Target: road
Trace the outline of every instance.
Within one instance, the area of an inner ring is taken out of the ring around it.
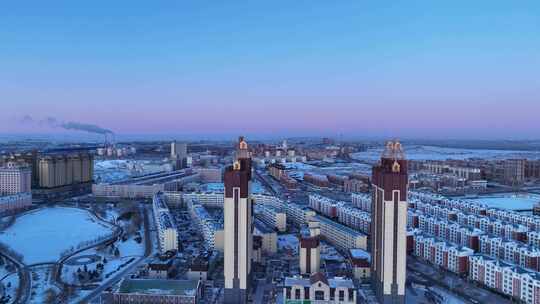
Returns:
[[[143,256],[120,272],[111,279],[108,280],[80,300],[80,303],[88,303],[100,296],[102,292],[119,281],[121,279],[130,273],[140,265],[152,252],[152,241],[150,237],[150,231],[148,215],[148,210],[145,206],[141,206],[142,211],[144,215],[145,243],[145,255]]]
[[[14,303],[26,303],[30,294],[30,275],[27,266],[8,255],[6,253],[0,252],[0,256],[1,256],[8,260],[12,263],[15,264],[19,274],[19,284],[26,288],[22,292],[20,288],[18,292],[17,291],[16,298],[14,299]]]

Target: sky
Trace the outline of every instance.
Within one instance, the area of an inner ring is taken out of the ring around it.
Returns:
[[[280,1],[98,1],[11,1],[0,4],[0,133],[78,132],[36,123],[50,116],[61,122],[94,124],[119,134],[184,134],[212,136],[231,136],[239,133],[282,136],[323,136],[482,139],[540,139],[540,1],[395,1]]]

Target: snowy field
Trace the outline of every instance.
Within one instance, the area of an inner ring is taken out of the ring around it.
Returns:
[[[460,198],[463,200],[474,202],[484,203],[491,207],[514,210],[519,209],[532,209],[533,204],[540,202],[540,195],[526,194],[503,193],[501,194],[496,194],[492,195],[480,196],[477,198]]]
[[[16,220],[15,224],[2,233],[0,233],[0,241],[24,256],[24,263],[31,264],[43,262],[54,262],[58,260],[62,252],[78,245],[83,242],[93,240],[101,236],[108,235],[112,233],[111,227],[93,217],[91,213],[81,209],[71,208],[56,207],[39,209],[23,215]]]
[[[428,146],[404,146],[404,151],[407,159],[414,160],[441,160],[452,159],[461,160],[471,158],[495,159],[518,158],[540,159],[540,153],[528,151],[487,150],[475,149],[463,149],[447,148]],[[365,152],[354,153],[352,157],[356,159],[371,162],[375,162],[379,160],[383,150],[383,147],[370,149]]]

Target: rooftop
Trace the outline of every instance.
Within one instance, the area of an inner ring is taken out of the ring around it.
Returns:
[[[124,279],[120,286],[119,293],[131,293],[151,295],[153,294],[170,295],[187,296],[192,297],[196,296],[198,286],[199,282],[195,280],[172,280],[150,279]]]

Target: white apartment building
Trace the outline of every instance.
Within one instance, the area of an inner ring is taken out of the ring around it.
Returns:
[[[344,251],[347,251],[351,249],[360,249],[367,250],[367,235],[335,222],[329,219],[325,218],[321,216],[314,216],[311,220],[319,223],[320,231],[321,236],[328,242]]]
[[[278,230],[280,232],[285,232],[287,229],[286,220],[287,216],[285,211],[277,208],[272,205],[264,205],[257,204],[255,207],[255,214],[257,218],[267,225]]]
[[[5,167],[0,168],[0,195],[9,195],[28,192],[31,192],[31,169],[27,167],[19,165],[13,162],[8,162]]]
[[[153,196],[153,209],[154,219],[156,227],[158,234],[159,248],[161,253],[163,254],[169,251],[178,251],[178,233],[172,217],[167,206],[163,200],[160,193]]]

